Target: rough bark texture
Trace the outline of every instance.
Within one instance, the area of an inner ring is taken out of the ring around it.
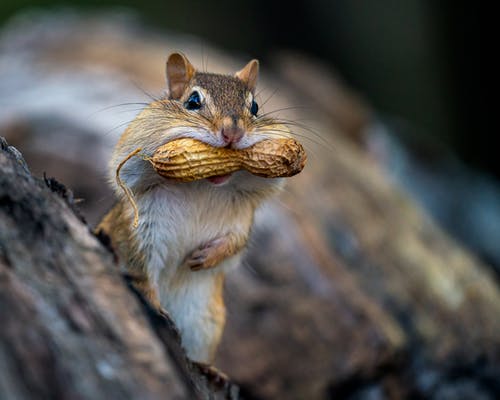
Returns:
[[[359,156],[356,150],[338,140],[334,157],[316,154],[323,162],[309,165],[302,175],[295,178],[283,200],[286,207],[275,205],[264,212],[246,263],[250,267],[230,276],[229,289],[226,297],[230,315],[220,362],[255,398],[373,398],[401,399],[417,397],[441,399],[492,398],[498,394],[500,327],[500,296],[495,281],[485,268],[443,234],[403,195],[389,185],[377,169],[370,169],[369,160]],[[251,359],[252,363],[237,363],[242,359]]]
[[[300,56],[276,55],[274,64],[262,67],[258,101],[266,106],[264,112],[300,105],[299,109],[283,111],[282,117],[306,122],[307,130],[297,128],[297,138],[306,146],[309,161],[302,174],[290,179],[287,190],[278,202],[270,204],[259,215],[244,267],[228,274],[226,302],[229,309],[227,325],[216,364],[238,383],[246,399],[491,399],[500,398],[500,290],[488,267],[447,237],[400,189],[390,182],[365,148],[366,127],[370,125],[372,111],[339,83],[332,72]],[[114,272],[112,260],[58,198],[58,212],[44,211],[42,199],[57,198],[37,182],[29,198],[40,192],[40,202],[27,202],[14,196],[28,177],[18,171],[14,191],[6,191],[2,181],[2,234],[16,238],[14,248],[2,247],[1,311],[16,331],[0,330],[2,352],[20,352],[33,342],[35,363],[8,369],[0,364],[0,382],[6,386],[12,374],[31,376],[29,385],[60,379],[70,383],[88,375],[104,388],[114,389],[96,365],[109,350],[119,362],[136,362],[135,368],[120,369],[115,384],[122,390],[147,390],[152,396],[166,386],[189,398],[189,387],[177,359],[165,355],[164,341],[152,332],[140,308]],[[0,53],[12,62],[0,64],[0,78],[11,91],[8,104],[22,104],[15,117],[2,122],[10,141],[23,150],[34,170],[54,174],[86,200],[87,213],[94,222],[112,198],[101,178],[114,140],[108,132],[120,133],[129,118],[115,112],[87,115],[107,106],[142,99],[127,79],[157,94],[164,85],[163,67],[168,51],[184,51],[197,66],[203,65],[199,43],[176,37],[144,34],[130,19],[80,18],[63,14],[27,19],[10,28],[8,45]],[[244,64],[204,45],[211,71],[238,71]],[[51,111],[40,115],[39,91],[32,93],[27,86],[68,93]],[[57,349],[57,328],[77,344]],[[95,121],[100,114],[115,120],[111,127],[104,128]],[[3,300],[14,289],[25,302]],[[66,240],[54,241],[49,229],[63,232]],[[21,273],[31,262],[39,274]],[[26,226],[24,231],[13,222],[18,215]],[[108,98],[111,104],[91,103],[95,99]],[[72,263],[71,251],[83,252]],[[31,333],[30,326],[40,327],[40,334]],[[44,217],[31,224],[35,212]],[[56,266],[58,260],[68,263],[68,268]],[[39,251],[44,262],[32,260]],[[274,79],[264,73],[274,67]],[[47,346],[36,347],[39,336]],[[170,338],[166,325],[162,331]]]
[[[236,387],[226,384],[218,388],[194,368],[185,358],[174,327],[164,316],[156,315],[128,289],[125,281],[118,272],[112,253],[92,234],[88,227],[71,209],[73,195],[54,180],[41,181],[32,177],[17,152],[0,138],[0,315],[0,399],[147,399],[238,398]]]

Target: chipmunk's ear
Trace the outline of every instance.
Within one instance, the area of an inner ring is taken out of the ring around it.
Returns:
[[[177,53],[172,53],[168,58],[166,65],[166,76],[170,99],[178,100],[181,97],[190,81],[195,73],[195,69],[189,61],[183,54]]]
[[[250,91],[254,93],[258,77],[259,69],[259,63],[257,59],[253,59],[242,69],[240,71],[236,72],[235,76],[244,82]]]

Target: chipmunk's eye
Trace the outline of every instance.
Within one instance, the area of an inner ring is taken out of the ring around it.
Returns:
[[[201,108],[201,98],[200,94],[196,91],[193,91],[187,101],[184,104],[185,108],[189,110],[197,110]]]
[[[255,116],[257,115],[259,109],[258,104],[254,101],[256,100],[252,100],[252,102],[250,110],[251,114]]]

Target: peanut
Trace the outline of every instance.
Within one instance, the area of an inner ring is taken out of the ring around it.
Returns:
[[[292,139],[266,139],[246,149],[217,148],[196,140],[188,138],[182,138],[168,143],[158,148],[152,156],[148,158],[159,175],[182,182],[187,182],[230,173],[244,169],[255,175],[269,178],[280,177],[288,177],[299,173],[304,167],[306,160],[306,154],[301,144]]]

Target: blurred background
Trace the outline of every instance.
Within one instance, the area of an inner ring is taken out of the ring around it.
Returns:
[[[170,51],[183,50],[198,67],[214,72],[236,71],[251,58],[261,59],[262,77],[258,99],[265,111],[280,110],[303,127],[304,142],[310,153],[309,169],[291,184],[291,197],[283,199],[293,217],[273,208],[263,211],[262,224],[255,241],[264,254],[292,254],[300,247],[305,254],[295,254],[293,273],[270,267],[284,264],[281,260],[250,253],[251,275],[235,275],[227,291],[234,308],[220,361],[236,378],[249,398],[327,398],[382,399],[386,398],[493,399],[500,391],[493,377],[498,371],[499,337],[496,323],[500,272],[500,174],[490,121],[494,111],[484,97],[489,77],[485,71],[482,27],[489,11],[481,2],[361,0],[236,1],[43,1],[3,0],[0,5],[0,134],[22,151],[34,173],[53,176],[73,189],[89,222],[94,225],[113,200],[105,181],[106,160],[118,136],[146,101],[163,93],[164,60]],[[243,366],[239,360],[267,353],[290,337],[277,328],[297,324],[294,340],[314,342],[315,346],[297,347],[294,360],[305,356],[312,384],[287,392],[289,383],[304,376],[306,367],[289,367],[290,358],[277,352],[274,359]],[[375,164],[388,182],[426,212],[425,217],[414,217],[396,194],[386,195],[385,183],[369,172]],[[450,244],[426,225],[427,214],[455,239]],[[417,231],[418,252],[400,230]],[[340,327],[330,338],[327,333],[336,328],[323,324],[323,311]],[[262,319],[261,343],[247,336]],[[289,301],[311,290],[311,303],[306,298],[294,308]],[[332,351],[339,361],[331,365],[318,355]],[[285,226],[290,232],[282,243],[272,237]],[[337,378],[317,383],[315,379],[328,370]],[[290,292],[282,298],[271,297],[272,288]],[[473,253],[471,257],[454,247],[456,242]],[[323,254],[320,246],[315,231],[327,242]],[[301,331],[313,321],[315,335]],[[316,204],[303,193],[317,193]],[[269,305],[283,300],[280,310]],[[234,352],[234,341],[245,342]],[[377,239],[386,244],[371,248]],[[402,236],[408,241],[392,245]],[[289,221],[301,221],[300,229]],[[250,317],[238,315],[244,308]],[[354,331],[351,345],[344,348]],[[295,242],[312,246],[291,246]],[[389,310],[390,318],[380,317]]]
[[[415,0],[401,2],[389,0],[365,0],[353,2],[348,0],[298,0],[286,6],[280,1],[257,0],[236,2],[230,0],[177,2],[171,1],[50,1],[4,0],[0,6],[0,22],[5,22],[18,11],[35,7],[46,9],[67,6],[82,10],[100,10],[119,7],[134,10],[149,28],[179,32],[197,36],[224,49],[257,57],[265,61],[271,59],[276,51],[283,49],[297,50],[318,58],[337,70],[349,85],[359,91],[380,113],[408,125],[404,134],[418,141],[428,142],[454,153],[467,163],[500,178],[500,168],[495,162],[495,150],[487,143],[490,136],[489,120],[492,110],[484,100],[485,80],[481,41],[483,30],[481,25],[489,11],[482,3]]]

